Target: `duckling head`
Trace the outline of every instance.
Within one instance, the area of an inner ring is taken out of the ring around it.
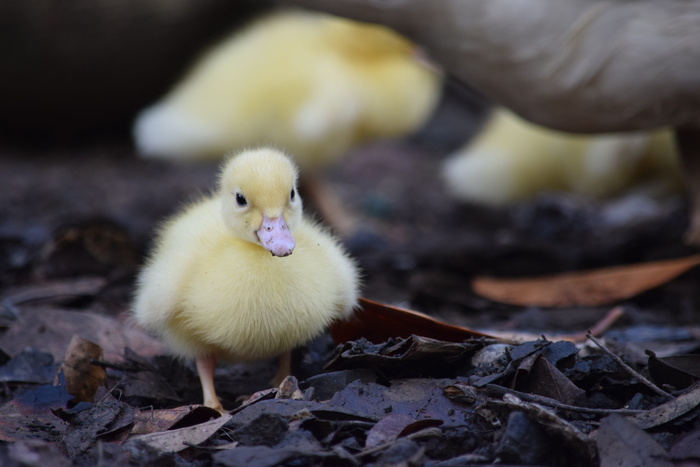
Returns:
[[[251,150],[246,150],[232,157],[224,164],[219,181],[219,188],[222,201],[224,223],[232,234],[251,243],[259,245],[273,255],[282,257],[290,255],[295,248],[294,231],[301,221],[302,215],[302,203],[297,191],[298,170],[291,159],[281,152],[270,148],[262,148]]]

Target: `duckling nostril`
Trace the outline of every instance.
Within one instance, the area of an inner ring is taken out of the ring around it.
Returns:
[[[295,246],[295,242],[283,217],[270,218],[263,215],[263,221],[261,226],[257,233],[258,238],[263,248],[269,251],[275,256],[282,257],[291,255]]]

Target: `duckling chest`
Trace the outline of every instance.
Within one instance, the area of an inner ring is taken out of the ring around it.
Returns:
[[[291,256],[282,258],[272,256],[267,252],[215,249],[200,257],[187,271],[185,288],[176,317],[186,334],[198,336],[212,345],[225,346],[261,347],[259,342],[269,342],[270,349],[261,349],[262,354],[301,344],[319,334],[332,320],[341,316],[344,305],[341,298],[344,294],[342,280],[332,261],[321,252],[298,247]]]

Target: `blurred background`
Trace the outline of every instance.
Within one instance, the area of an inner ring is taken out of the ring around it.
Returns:
[[[274,53],[251,38],[251,67],[264,67],[240,81],[248,68],[233,60],[231,80],[205,77],[205,54],[228,41],[230,34],[266,25],[272,8],[269,2],[210,0],[92,2],[79,0],[61,3],[32,0],[0,3],[0,187],[0,283],[6,295],[27,283],[92,274],[107,275],[116,285],[110,302],[119,313],[128,309],[130,283],[159,221],[213,186],[218,160],[205,152],[212,144],[235,144],[215,139],[253,119],[236,116],[228,131],[203,117],[202,102],[214,95],[212,106],[222,103],[217,82],[238,101],[255,92],[282,97],[249,104],[247,116],[285,105],[309,114],[308,121],[326,123],[352,106],[382,107],[368,117],[357,109],[343,120],[353,135],[334,160],[308,168],[332,194],[352,223],[334,227],[365,270],[365,297],[418,309],[463,324],[492,327],[535,327],[544,320],[551,326],[575,327],[594,318],[564,322],[550,314],[532,314],[476,296],[468,286],[471,275],[528,276],[679,256],[691,251],[681,239],[689,221],[669,135],[643,135],[603,141],[542,133],[491,105],[483,96],[446,74],[421,47],[400,39],[401,60],[418,63],[433,76],[406,88],[401,102],[424,102],[414,120],[395,130],[375,122],[394,122],[407,112],[394,101],[380,99],[410,80],[398,78],[377,91],[360,79],[323,78],[331,91],[314,81],[319,76],[350,76],[350,72],[328,71],[336,61],[359,72],[397,59],[391,53],[375,59],[397,39],[380,35],[364,43],[371,33],[349,33],[352,40],[332,41],[335,29],[319,25],[321,41],[348,55],[326,60],[316,73],[316,61],[295,50]],[[151,108],[175,109],[167,117],[138,133],[136,123]],[[306,86],[281,91],[267,87],[270,75],[291,83],[291,74]],[[207,126],[189,140],[179,125],[190,117]],[[320,218],[324,208],[313,201],[325,198],[310,188],[307,205]],[[600,156],[619,150],[626,155],[609,164]],[[327,114],[310,105],[327,101],[330,109]],[[172,146],[149,143],[165,134]],[[584,183],[589,172],[607,183]],[[281,135],[260,135],[284,147]],[[195,97],[198,78],[208,97]],[[339,142],[341,133],[328,133],[324,141]],[[323,126],[302,127],[311,136]],[[293,71],[294,62],[309,73]],[[378,71],[367,82],[380,82]],[[681,313],[675,317],[682,322],[690,315]],[[484,157],[499,164],[476,162]]]

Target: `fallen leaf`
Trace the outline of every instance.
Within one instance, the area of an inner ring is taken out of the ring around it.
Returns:
[[[670,456],[651,436],[634,424],[617,415],[612,415],[601,420],[596,442],[599,454],[601,467],[671,467]]]
[[[700,379],[700,355],[696,354],[691,354],[677,355],[665,357],[657,357],[652,351],[647,351],[649,356],[648,369],[650,375],[656,384],[667,384],[679,389],[685,389]]]
[[[700,386],[696,386],[695,388],[681,395],[676,398],[647,411],[644,413],[627,417],[631,421],[640,428],[645,429],[652,428],[674,420],[700,405]]]
[[[670,453],[674,461],[687,461],[700,459],[700,429],[695,429],[695,430],[685,435],[678,440],[674,444],[670,449]]]
[[[133,423],[134,416],[138,409],[112,398],[107,399],[78,412],[67,412],[60,410],[54,412],[69,423],[62,440],[62,444],[71,457],[88,452],[93,447],[100,441],[109,441],[115,439],[123,439],[128,433]]]
[[[303,449],[293,448],[273,448],[266,446],[257,446],[251,447],[243,446],[233,449],[223,450],[215,453],[213,457],[215,464],[227,467],[249,466],[264,467],[273,467],[283,465],[292,465],[299,462],[303,458],[303,465],[342,465],[348,462],[340,463],[339,454],[335,452],[324,450],[320,447]],[[335,458],[339,460],[336,463],[332,462]]]
[[[165,404],[167,405],[182,404],[182,397],[174,390],[173,385],[184,383],[182,375],[176,372],[176,366],[157,368],[146,359],[145,359],[126,346],[123,357],[124,363],[101,362],[104,366],[115,369],[114,374],[120,377],[119,387],[125,399],[139,401],[137,405]]]
[[[484,421],[471,407],[467,407],[463,404],[452,400],[445,395],[443,388],[453,383],[455,379],[438,379],[416,378],[408,379],[394,380],[390,387],[375,383],[361,383],[357,381],[351,383],[344,389],[336,394],[327,404],[329,410],[351,412],[357,416],[372,420],[380,420],[389,414],[406,415],[417,421],[424,420],[441,421],[444,427],[465,426],[478,430],[483,430],[487,429]],[[317,415],[317,410],[312,412]]]
[[[572,462],[573,459],[566,459],[567,455],[579,459],[581,458],[570,449],[567,444],[558,439],[554,438],[530,416],[519,410],[515,410],[508,415],[507,422],[495,448],[495,454],[500,461],[507,465],[564,465],[572,467],[580,467],[580,464]]]
[[[376,382],[377,378],[376,373],[369,369],[349,369],[351,370],[330,371],[324,372],[306,379],[305,385],[313,389],[312,399],[318,401],[328,400],[337,392],[343,389],[351,382],[357,380],[364,382]]]
[[[245,425],[231,430],[231,425],[227,426],[227,438],[236,443],[236,447],[243,446],[253,446],[264,445],[269,447],[273,447],[282,441],[285,437],[289,430],[289,424],[288,417],[279,414],[271,413],[261,413],[260,415]]]
[[[415,422],[415,419],[407,415],[397,414],[392,414],[383,418],[372,427],[367,434],[365,445],[366,448],[372,448],[396,439],[404,428],[414,422]]]
[[[178,429],[133,436],[128,437],[127,443],[134,442],[139,440],[156,449],[163,452],[178,452],[192,445],[200,444],[206,440],[233,417],[229,414],[225,414],[220,417],[207,422],[192,426]]]
[[[382,416],[368,417],[352,408],[348,409],[331,405],[325,402],[289,400],[271,399],[269,400],[263,400],[254,404],[240,407],[229,413],[233,416],[231,424],[236,425],[247,425],[256,419],[262,414],[277,414],[292,419],[308,413],[320,419],[333,421],[344,420],[353,420],[373,423],[379,420]]]
[[[363,339],[347,342],[338,348],[335,354],[323,369],[330,371],[362,367],[367,367],[375,369],[381,374],[392,377],[425,376],[429,375],[438,377],[452,374],[461,366],[467,365],[475,352],[483,348],[484,342],[477,340],[461,343],[440,341],[415,335],[405,339],[391,339],[385,343],[379,344],[372,344]]]
[[[513,279],[504,279],[477,277],[472,282],[472,287],[475,292],[489,299],[499,302],[522,306],[565,307],[580,306],[601,306],[629,298],[670,281],[700,263],[700,255],[694,255],[689,257],[606,268],[533,278]]]
[[[442,424],[442,420],[421,420],[417,421],[411,416],[400,414],[392,414],[383,418],[372,427],[367,434],[365,445],[366,448],[373,448],[393,441],[403,435],[409,434],[420,430],[429,426],[438,426]]]
[[[53,356],[49,353],[32,348],[27,348],[18,354],[4,365],[0,366],[0,382],[40,383],[51,383],[56,377],[59,364],[54,362]]]
[[[585,391],[578,387],[557,368],[540,354],[533,355],[534,359],[526,359],[526,361],[532,360],[528,371],[520,371],[520,367],[516,375],[517,379],[515,388],[523,392],[535,394],[554,399],[565,404],[574,405],[580,405],[585,401],[586,397]]]
[[[56,436],[60,437],[68,425],[53,414],[51,409],[65,407],[72,398],[66,391],[63,377],[61,373],[59,380],[61,384],[55,386],[51,384],[42,385],[25,391],[9,402],[0,406],[0,441],[9,442],[34,439],[42,433],[48,438]]]
[[[595,458],[595,446],[593,440],[572,424],[560,417],[553,411],[539,404],[530,402],[524,401],[512,394],[506,393],[503,397],[503,402],[512,409],[519,409],[526,413],[533,421],[543,428],[549,433],[559,438],[569,446],[574,451],[584,458],[591,460]]]
[[[449,324],[435,319],[422,313],[376,302],[368,299],[360,298],[361,309],[356,312],[349,320],[335,322],[329,329],[331,335],[337,343],[342,343],[363,338],[372,343],[379,343],[384,342],[391,338],[407,338],[412,335],[417,335],[450,342],[460,342],[477,337],[493,338],[492,336],[464,327]]]
[[[132,435],[144,434],[158,432],[190,426],[202,423],[213,418],[218,418],[220,412],[205,406],[183,406],[170,409],[159,409],[142,411],[134,417],[134,425],[131,432]]]
[[[104,382],[106,378],[106,370],[100,366],[90,363],[94,360],[101,360],[103,355],[102,347],[77,335],[73,335],[68,347],[61,368],[65,375],[67,392],[74,397],[75,402],[92,402],[96,391]]]

